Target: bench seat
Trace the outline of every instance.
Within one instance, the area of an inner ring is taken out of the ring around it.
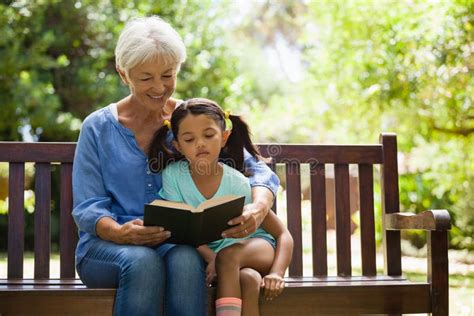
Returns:
[[[425,311],[430,308],[430,284],[423,282],[411,282],[402,277],[371,276],[335,277],[327,277],[298,277],[286,278],[286,288],[282,295],[272,301],[265,301],[262,296],[260,304],[262,315],[287,315],[289,309],[295,314],[308,315],[329,313],[334,314],[344,314],[348,309],[356,314],[363,313],[384,313],[388,312],[399,313],[416,313]],[[27,279],[5,279],[0,281],[0,310],[5,313],[45,315],[49,314],[80,315],[90,315],[92,310],[97,315],[111,315],[115,293],[115,289],[87,289],[79,279],[47,279],[43,280]],[[213,315],[213,303],[215,295],[215,289],[211,288],[208,293],[209,303],[209,315]],[[308,302],[308,294],[312,299]]]
[[[0,310],[7,315],[112,315],[113,303],[116,289],[89,289],[84,286],[80,280],[74,279],[46,279],[42,280],[38,279],[4,279],[0,281]]]

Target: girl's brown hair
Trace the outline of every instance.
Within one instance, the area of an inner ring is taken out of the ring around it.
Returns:
[[[240,116],[233,115],[229,115],[232,125],[232,131],[225,146],[221,149],[220,159],[222,162],[234,168],[247,175],[249,174],[244,166],[244,148],[254,157],[261,158],[258,148],[251,142],[251,135],[249,127]],[[193,98],[184,102],[174,110],[171,119],[171,129],[172,135],[176,141],[179,130],[179,126],[182,120],[189,114],[196,115],[206,115],[214,119],[224,132],[226,128],[225,114],[218,104],[211,100],[203,98]],[[184,159],[184,156],[175,150],[171,149],[168,134],[169,128],[165,124],[156,132],[150,145],[149,154],[149,161],[150,169],[154,172],[159,172],[172,162]]]

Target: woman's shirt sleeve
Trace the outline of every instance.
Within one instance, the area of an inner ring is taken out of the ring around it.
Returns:
[[[280,183],[278,176],[263,162],[252,156],[248,151],[244,149],[244,163],[246,170],[252,174],[249,178],[250,186],[252,187],[259,186],[263,186],[267,188],[276,196],[277,191]]]
[[[85,120],[82,128],[80,134],[76,149],[73,167],[73,195],[74,205],[72,215],[80,231],[96,235],[96,223],[103,217],[110,217],[117,221],[116,215],[110,212],[111,204],[111,198],[107,195],[101,170],[97,139],[94,134],[94,127],[89,120]]]

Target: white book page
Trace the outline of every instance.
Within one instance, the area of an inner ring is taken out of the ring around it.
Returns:
[[[183,203],[170,201],[162,200],[154,200],[154,201],[149,204],[152,205],[165,207],[183,210],[194,212],[196,211],[193,207],[187,204]]]
[[[204,201],[196,208],[195,212],[201,212],[205,209],[234,200],[235,200],[241,197],[240,196],[234,195],[227,195],[223,196]]]

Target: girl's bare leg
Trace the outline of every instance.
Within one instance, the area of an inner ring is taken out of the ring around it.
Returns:
[[[242,300],[242,315],[247,316],[259,316],[259,309],[258,305],[259,301],[260,286],[262,278],[259,272],[251,268],[244,268],[240,270],[240,281]]]
[[[244,268],[251,268],[262,274],[267,274],[272,264],[274,257],[274,249],[266,240],[259,238],[250,238],[223,249],[217,254],[216,261],[216,270],[218,278],[217,297],[238,297],[242,298],[240,278],[240,271]]]

